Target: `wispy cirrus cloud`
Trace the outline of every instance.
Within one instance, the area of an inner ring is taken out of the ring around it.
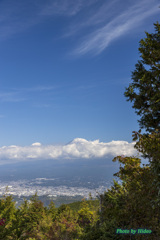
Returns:
[[[54,16],[62,16],[71,17],[76,15],[79,11],[87,6],[91,5],[98,0],[90,0],[86,2],[85,0],[76,0],[78,1],[70,0],[51,0],[47,1],[43,0],[36,0],[32,1],[30,0],[26,1],[16,0],[16,3],[11,0],[2,0],[0,3],[0,40],[4,40],[16,34],[21,32],[26,31],[26,29],[30,28],[46,20],[46,18]]]
[[[153,15],[159,12],[159,5],[158,1],[151,2],[149,1],[143,1],[134,3],[128,7],[122,11],[121,11],[111,19],[110,20],[106,19],[106,21],[103,26],[99,27],[94,30],[89,34],[84,37],[79,46],[75,49],[74,54],[77,55],[83,55],[87,53],[99,54],[100,53],[106,49],[110,43],[116,40],[116,39],[129,33],[142,24],[144,20]],[[98,16],[103,19],[103,14],[101,15],[102,10],[100,9]],[[98,19],[96,19],[95,24],[97,20]]]
[[[104,3],[103,2],[103,0],[87,0],[89,1],[83,0],[51,0],[47,1],[43,6],[43,8],[40,12],[39,15],[46,16],[60,15],[64,16],[68,16],[72,17],[76,15],[81,11],[82,11],[87,8],[91,6],[92,7],[95,3],[100,2]],[[45,2],[43,1],[42,1],[43,3]]]
[[[47,92],[51,92],[58,88],[58,86],[40,86],[42,85],[28,88],[14,88],[7,91],[0,92],[0,102],[18,102],[27,101],[33,93],[40,94]]]
[[[0,93],[0,102],[19,102],[27,100],[26,99],[26,97],[25,99],[23,95],[23,97],[21,96],[16,92],[4,92]]]
[[[100,1],[102,0],[98,1],[99,5],[98,3],[97,5],[97,1],[93,1],[91,5],[87,7],[86,5],[82,14],[82,15],[75,16],[74,20],[67,28],[67,30],[65,34],[64,33],[64,37],[70,37],[70,36],[78,34],[81,35],[84,30],[86,29],[87,33],[88,33],[92,32],[96,29],[99,28],[104,25],[107,21],[109,22],[117,12],[115,6],[118,1],[119,0],[114,0],[110,2],[108,1]],[[86,34],[86,33],[84,34],[85,36]]]
[[[37,17],[37,13],[39,10],[39,8],[37,4],[37,1],[32,1],[30,0],[26,2],[24,1],[17,0],[16,3],[10,0],[2,0],[0,3],[0,40],[4,40],[10,38],[11,36],[23,31],[24,31],[30,27],[38,23],[40,19]]]
[[[90,90],[92,90],[97,89],[97,88],[100,84],[100,82],[97,86],[96,84],[88,85],[75,84],[67,85],[69,84],[57,85],[39,85],[26,88],[21,87],[8,89],[8,91],[4,90],[5,91],[0,91],[0,102],[7,103],[12,103],[25,102],[30,101],[33,107],[40,107],[47,108],[53,106],[53,98],[54,96],[54,101],[59,102],[59,96],[62,94],[66,96],[70,96],[73,91],[75,92],[75,96],[81,96],[81,97],[87,94],[88,97],[88,95]]]
[[[10,0],[2,0],[0,3],[0,40],[3,40],[12,36],[29,28],[47,20],[48,21],[53,17],[57,17],[58,24],[61,24],[61,20],[65,21],[65,18],[67,18],[66,24],[62,26],[60,39],[68,37],[72,39],[74,35],[74,42],[77,47],[72,51],[73,55],[80,56],[88,53],[99,54],[103,51],[114,41],[122,36],[124,36],[136,29],[139,29],[146,19],[159,13],[159,0],[124,1],[118,0],[109,1],[99,0],[76,0],[78,1],[70,0],[38,0],[30,1],[32,0],[25,1],[17,0],[16,3]]]
[[[129,143],[125,141],[112,141],[107,143],[105,142],[101,142],[98,140],[93,141],[89,141],[85,139],[80,138],[76,138],[71,142],[65,145],[43,145],[38,142],[34,143],[30,146],[23,146],[25,147],[13,145],[9,146],[4,146],[0,148],[0,164],[4,164],[18,162],[22,161],[41,160],[49,159],[56,160],[73,159],[71,160],[82,159],[88,159],[103,158],[114,157],[118,155],[136,155],[137,153],[134,147],[135,143]]]
[[[41,15],[45,16],[60,15],[72,16],[77,14],[84,6],[84,0],[79,0],[75,1],[71,0],[56,0],[54,1],[48,1],[46,5],[41,11],[40,14]]]

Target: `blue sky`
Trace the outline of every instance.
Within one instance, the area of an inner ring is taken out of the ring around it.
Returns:
[[[113,1],[95,0],[34,0],[22,1],[0,0],[0,137],[0,146],[14,145],[19,146],[28,146],[36,142],[46,145],[53,144],[65,144],[75,139],[84,139],[91,142],[98,139],[102,142],[121,141],[132,142],[132,130],[138,130],[137,117],[129,102],[127,102],[123,94],[131,79],[131,73],[139,57],[138,48],[140,39],[146,36],[144,31],[153,32],[154,28],[153,23],[159,20],[160,9],[158,0],[123,1],[117,0]]]

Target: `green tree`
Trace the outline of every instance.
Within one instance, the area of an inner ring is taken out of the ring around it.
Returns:
[[[64,204],[58,208],[58,211],[55,219],[53,222],[51,227],[49,231],[48,239],[59,240],[74,240],[79,239],[79,237],[82,233],[82,228],[78,225],[77,220],[77,214],[70,209],[70,207]]]
[[[160,235],[160,230],[159,226],[160,220],[160,25],[157,21],[155,25],[155,33],[151,34],[146,32],[146,37],[140,41],[139,51],[141,55],[141,60],[135,65],[135,69],[132,73],[132,81],[124,93],[127,98],[127,100],[133,103],[132,107],[134,108],[138,116],[140,116],[139,122],[140,126],[140,130],[137,132],[133,132],[133,140],[137,140],[135,147],[142,155],[144,157],[149,159],[149,165],[140,167],[141,159],[134,157],[126,157],[118,156],[113,161],[118,161],[125,166],[124,167],[120,166],[120,171],[114,175],[119,177],[122,183],[121,185],[114,181],[114,186],[101,196],[102,204],[101,223],[108,225],[108,219],[114,222],[117,227],[130,228],[148,227],[153,229],[152,239],[159,239]],[[127,235],[122,237],[122,239],[131,239]],[[141,129],[145,129],[145,133],[141,135]],[[136,236],[136,239],[141,239],[141,236]],[[145,239],[150,239],[150,236],[146,236]]]
[[[130,239],[131,236],[127,234],[128,235],[121,236],[116,234],[116,228],[126,229],[130,229],[147,228],[152,230],[152,239],[157,239],[157,236],[159,225],[157,221],[158,217],[158,211],[157,207],[153,209],[152,206],[152,201],[156,199],[157,191],[156,187],[152,184],[154,177],[153,173],[149,166],[140,167],[141,161],[139,158],[133,157],[128,157],[118,156],[112,160],[115,161],[119,161],[120,165],[119,172],[115,173],[114,176],[119,177],[121,181],[121,184],[114,180],[114,185],[103,194],[101,196],[102,206],[100,215],[102,215],[101,219],[101,223],[98,230],[102,232],[104,236],[109,236],[105,239]],[[142,236],[136,234],[136,238],[132,237],[132,238],[137,240],[142,239]],[[112,222],[113,226],[111,229],[109,222]],[[151,239],[150,236],[146,236],[145,239]],[[103,233],[104,228],[107,233]]]
[[[35,194],[35,195],[31,197],[30,201],[24,200],[17,212],[16,219],[16,233],[17,239],[29,239],[29,237],[34,239],[48,239],[47,234],[52,224],[52,221],[51,216],[47,215],[44,208],[43,204],[38,198],[37,194]]]
[[[12,196],[10,196],[4,195],[3,198],[0,199],[0,220],[4,219],[4,224],[0,225],[0,239],[7,239],[5,240],[11,239],[12,233],[14,229],[14,227],[13,223],[16,218],[16,213],[15,202],[13,200]]]
[[[153,183],[154,175],[149,166],[140,167],[141,161],[139,158],[118,156],[112,160],[114,161],[118,161],[124,165],[124,167],[121,166],[119,172],[113,175],[119,177],[122,181],[122,186],[125,190],[126,193],[125,198],[125,206],[123,206],[126,211],[125,216],[127,216],[129,228],[152,227],[153,230],[156,231],[158,214],[156,209],[153,210],[152,205],[152,200],[156,199],[157,191],[156,186],[151,183]]]
[[[146,37],[140,41],[140,45],[139,50],[141,58],[135,66],[136,68],[132,73],[132,82],[126,90],[125,93],[127,100],[133,102],[133,107],[136,111],[137,114],[141,117],[139,121],[141,128],[145,128],[147,131],[152,132],[156,129],[160,132],[160,25],[157,21],[157,23],[153,25],[155,26],[155,33],[150,34],[146,31]]]
[[[83,200],[81,205],[81,209],[78,212],[78,219],[77,221],[80,226],[85,229],[85,230],[90,228],[94,223],[95,222],[98,220],[96,213],[96,211],[91,210],[89,204],[86,200]]]
[[[48,213],[51,217],[53,222],[55,219],[57,214],[57,210],[53,201],[54,200],[52,200],[49,205],[47,209],[47,215]]]
[[[133,102],[133,108],[135,108],[137,114],[141,116],[139,121],[140,125],[140,128],[144,128],[147,132],[141,135],[141,130],[137,132],[133,132],[133,139],[137,141],[135,147],[144,157],[149,159],[149,164],[154,174],[154,179],[153,183],[157,188],[157,198],[155,202],[159,207],[159,223],[160,221],[160,25],[157,21],[157,23],[153,25],[155,26],[155,33],[150,34],[146,32],[146,38],[142,39],[140,43],[139,51],[141,55],[141,60],[136,64],[136,68],[132,75],[132,82],[126,90],[125,95],[129,101]]]

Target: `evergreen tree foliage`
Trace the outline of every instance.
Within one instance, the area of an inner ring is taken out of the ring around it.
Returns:
[[[139,51],[141,55],[141,60],[136,64],[136,68],[132,75],[132,82],[126,90],[125,93],[127,100],[133,102],[133,107],[138,115],[140,116],[140,130],[137,132],[133,131],[133,140],[136,140],[135,148],[141,153],[144,158],[148,158],[149,164],[140,168],[141,159],[134,157],[128,157],[118,156],[112,160],[114,161],[118,161],[125,166],[124,167],[120,166],[120,171],[114,175],[119,177],[122,183],[121,185],[114,181],[114,185],[105,193],[101,195],[102,208],[101,215],[101,220],[102,224],[107,223],[109,218],[114,221],[117,227],[125,229],[136,228],[134,229],[143,228],[147,228],[152,230],[152,236],[145,235],[145,239],[160,239],[160,229],[159,225],[160,221],[160,25],[157,21],[155,25],[155,33],[151,34],[146,32],[146,38],[141,40],[140,43]],[[142,235],[132,236],[132,239],[144,239]],[[122,239],[130,239],[130,235],[124,235]],[[147,131],[143,134],[140,133],[142,128]]]
[[[146,38],[140,41],[140,45],[139,52],[140,50],[142,60],[140,60],[136,66],[136,70],[132,74],[132,82],[126,90],[125,95],[129,101],[133,102],[133,106],[136,110],[137,114],[141,116],[140,123],[140,127],[145,129],[147,133],[141,134],[141,129],[137,132],[133,132],[133,140],[137,140],[135,147],[144,157],[149,159],[149,165],[154,175],[153,185],[156,185],[157,189],[157,198],[155,202],[155,207],[158,206],[159,218],[160,223],[160,25],[157,21],[157,23],[153,25],[155,26],[155,33],[150,34],[146,32]]]
[[[135,66],[136,68],[132,73],[132,82],[126,90],[125,95],[129,101],[133,102],[133,107],[136,111],[137,114],[141,117],[139,121],[141,128],[145,128],[147,131],[151,132],[156,129],[160,132],[160,25],[157,21],[157,23],[153,25],[155,26],[155,33],[150,34],[146,32],[146,38],[142,39],[140,43],[139,51],[141,55],[141,58]]]
[[[7,239],[5,240],[11,239],[11,234],[14,228],[13,224],[16,217],[16,213],[15,202],[13,200],[12,196],[10,196],[4,195],[3,198],[0,199],[0,217],[2,225],[1,223],[0,228],[0,239]]]

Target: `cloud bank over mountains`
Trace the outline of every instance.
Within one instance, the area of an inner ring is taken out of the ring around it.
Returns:
[[[90,159],[101,158],[114,157],[118,155],[132,156],[137,154],[137,152],[134,148],[135,142],[129,143],[126,141],[112,141],[107,143],[98,141],[100,140],[89,141],[85,139],[81,138],[76,138],[71,142],[65,145],[42,145],[41,143],[37,142],[29,146],[19,146],[13,145],[0,147],[0,164],[14,163],[23,161],[42,160],[51,159],[55,160],[74,159],[72,160],[81,159]]]

